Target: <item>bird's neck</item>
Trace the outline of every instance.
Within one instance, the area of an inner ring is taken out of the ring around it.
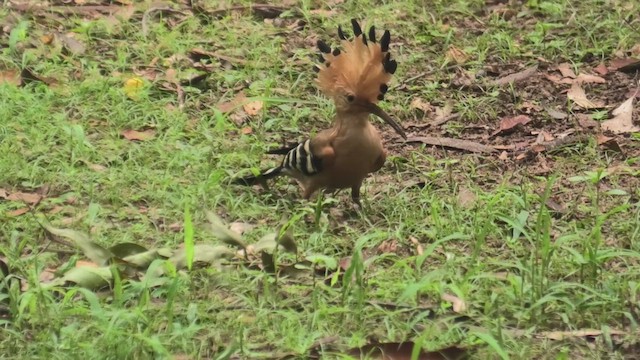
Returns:
[[[334,127],[338,133],[342,133],[366,128],[369,124],[369,113],[340,112],[335,115]]]

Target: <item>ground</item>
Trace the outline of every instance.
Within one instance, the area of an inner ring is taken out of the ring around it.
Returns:
[[[640,251],[640,140],[637,100],[640,39],[639,3],[632,1],[502,1],[294,2],[260,6],[240,1],[31,1],[6,1],[0,12],[0,222],[0,268],[7,276],[0,288],[0,350],[17,358],[67,358],[70,351],[83,358],[349,358],[378,345],[398,358],[439,358],[463,356],[481,359],[633,359],[640,350],[638,338]],[[349,30],[351,18],[392,32],[391,50],[399,65],[382,107],[404,125],[410,140],[404,141],[379,120],[373,120],[382,133],[389,156],[384,167],[365,181],[363,213],[355,210],[346,191],[304,201],[296,185],[282,178],[266,187],[235,187],[229,179],[276,164],[279,157],[264,155],[265,150],[306,138],[331,125],[333,106],[313,85],[316,40],[337,44],[337,25]],[[260,258],[257,241],[279,229],[287,229],[297,245]],[[108,258],[105,287],[87,281],[85,269],[98,266],[102,250],[123,243],[127,254]],[[247,256],[231,253],[238,235],[224,235],[228,224],[255,251]],[[130,254],[152,251],[157,261],[131,270]],[[214,213],[227,225],[210,225]],[[201,262],[189,269],[190,257]]]

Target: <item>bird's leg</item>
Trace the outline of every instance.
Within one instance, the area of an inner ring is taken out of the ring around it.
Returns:
[[[360,199],[360,189],[362,185],[362,180],[355,185],[351,187],[351,195],[352,199],[355,204],[360,209],[362,209],[362,205]]]

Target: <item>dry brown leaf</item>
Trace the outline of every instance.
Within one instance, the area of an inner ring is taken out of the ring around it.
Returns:
[[[408,142],[418,142],[429,145],[446,147],[473,152],[482,153],[491,153],[497,151],[493,147],[485,145],[472,141],[452,138],[440,137],[423,136],[421,137],[411,137],[406,140]]]
[[[335,15],[337,15],[336,14],[335,10],[316,9],[312,10],[309,12],[314,15],[319,15],[325,17],[331,17]]]
[[[466,208],[472,207],[476,200],[476,195],[468,189],[464,187],[460,187],[462,188],[459,188],[458,197],[458,203],[461,207]]]
[[[50,214],[56,214],[64,210],[64,207],[60,205],[56,205],[50,210],[49,211]]]
[[[444,106],[445,107],[436,107],[435,110],[435,115],[434,123],[440,124],[447,118],[452,114],[453,106],[452,102],[448,101],[447,101]]]
[[[253,131],[253,129],[249,126],[245,127],[244,126],[241,130],[241,133],[245,135],[251,134]]]
[[[241,235],[248,231],[252,230],[252,229],[256,226],[251,224],[243,222],[233,222],[229,224],[229,229],[232,231],[237,233]]]
[[[555,74],[544,74],[543,76],[548,80],[554,82],[552,83],[561,84],[571,84],[575,81],[574,80],[570,78],[561,77]]]
[[[433,111],[433,106],[428,102],[419,97],[414,97],[412,101],[411,102],[410,106],[412,109],[416,109],[420,110],[424,113],[428,113]]]
[[[600,102],[595,103],[587,99],[584,89],[580,85],[579,83],[575,82],[567,93],[567,98],[572,101],[579,106],[585,109],[589,109],[600,108],[604,105]]]
[[[575,81],[579,83],[606,83],[605,79],[599,76],[589,74],[585,74],[581,73],[576,77]]]
[[[601,123],[601,128],[604,130],[611,131],[615,133],[627,133],[638,132],[640,131],[640,127],[634,125],[632,120],[633,106],[633,102],[635,96],[628,99],[619,106],[619,107],[612,111],[613,118],[605,121]]]
[[[381,243],[377,248],[379,253],[393,253],[397,252],[398,244],[397,240],[393,239],[394,240],[386,240]]]
[[[38,203],[42,198],[43,197],[39,194],[35,193],[29,193],[18,192],[10,194],[6,197],[7,200],[14,201],[21,201],[26,203],[33,204]]]
[[[603,76],[607,75],[609,71],[604,63],[600,63],[600,64],[593,68],[594,71]]]
[[[80,55],[84,53],[86,49],[86,47],[83,43],[73,37],[76,35],[73,33],[69,33],[65,34],[61,33],[56,33],[56,35],[64,45],[69,51],[71,53],[75,55]]]
[[[50,268],[44,268],[39,275],[39,281],[42,283],[48,283],[52,281],[55,277],[55,275],[56,269]]]
[[[152,139],[155,135],[155,131],[151,129],[148,129],[143,131],[129,130],[125,130],[121,132],[122,136],[128,140],[133,141],[144,141]]]
[[[248,115],[253,116],[258,114],[263,107],[263,102],[259,100],[257,100],[245,104],[244,103],[243,108]]]
[[[597,143],[600,146],[602,146],[611,150],[614,151],[622,153],[623,152],[621,147],[619,143],[614,139],[616,138],[606,136],[602,134],[598,134],[596,137]]]
[[[445,293],[441,295],[442,300],[452,303],[453,307],[453,311],[457,313],[461,313],[466,311],[466,303],[461,299],[453,295],[446,293]]]
[[[40,36],[40,40],[43,44],[48,45],[52,44],[55,37],[53,34],[49,33],[48,34],[44,34]]]
[[[22,80],[20,72],[16,70],[0,70],[0,84],[5,83],[11,84],[16,86],[20,86],[22,84]]]
[[[501,119],[499,129],[495,130],[490,136],[494,136],[502,132],[508,131],[514,128],[519,125],[524,125],[530,122],[531,118],[526,115],[518,115],[513,117],[505,117]]]
[[[491,82],[494,85],[501,86],[506,85],[524,80],[536,73],[538,66],[536,65],[531,67],[527,68],[522,71],[502,77]]]
[[[241,91],[231,100],[226,102],[220,103],[217,106],[218,110],[224,113],[227,113],[237,108],[240,104],[246,100],[246,98],[245,94]]]
[[[423,247],[415,237],[411,236],[409,238],[412,243],[416,246],[416,251],[417,255],[422,255],[424,251]]]
[[[572,68],[571,64],[567,63],[563,63],[559,65],[558,64],[557,70],[561,73],[563,77],[576,78],[576,76]]]
[[[535,335],[539,338],[544,338],[552,340],[562,340],[573,337],[591,337],[603,335],[603,331],[595,329],[581,329],[583,330],[567,331],[558,331],[542,332]],[[626,335],[627,332],[614,329],[609,329],[608,332],[611,335]]]
[[[76,261],[75,267],[92,267],[96,268],[99,267],[96,263],[89,261],[81,260],[77,260],[79,261]]]
[[[633,58],[616,58],[611,61],[609,67],[607,68],[611,71],[623,71],[623,68],[624,69],[640,62],[640,60]]]
[[[102,172],[106,170],[106,167],[102,165],[96,164],[88,164],[87,167],[97,172]]]
[[[468,55],[462,50],[452,45],[450,45],[447,51],[445,56],[448,62],[450,63],[452,62],[459,65],[464,64],[468,59]]]
[[[8,216],[12,217],[16,217],[24,214],[28,212],[30,209],[26,207],[21,208],[17,209],[16,209],[7,213]]]
[[[545,108],[545,109],[550,116],[555,119],[561,120],[566,118],[568,115],[565,113],[555,109],[548,107],[549,108]]]
[[[585,114],[576,114],[577,120],[579,125],[584,128],[593,128],[598,127],[599,123],[591,118],[589,115]]]
[[[506,151],[502,151],[503,152],[499,155],[498,159],[504,161],[508,160],[508,153]]]

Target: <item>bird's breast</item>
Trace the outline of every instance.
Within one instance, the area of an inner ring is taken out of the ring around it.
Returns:
[[[337,136],[334,141],[333,146],[335,153],[335,159],[332,167],[327,170],[328,181],[330,186],[339,188],[353,186],[359,183],[370,173],[377,169],[376,165],[383,154],[383,146],[379,133],[371,124],[367,124],[364,128],[355,129],[346,132]]]

